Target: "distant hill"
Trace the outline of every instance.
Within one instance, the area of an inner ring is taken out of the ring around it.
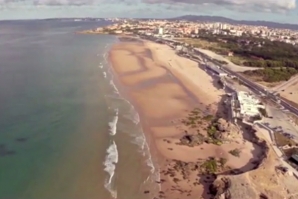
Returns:
[[[188,15],[184,15],[186,16],[182,16],[168,19],[169,20],[185,20],[192,21],[211,22],[217,22],[233,24],[253,25],[254,26],[266,26],[270,28],[289,29],[294,30],[298,30],[298,24],[287,24],[274,22],[264,21],[258,21],[240,20],[236,20],[224,17],[216,16],[208,16]]]

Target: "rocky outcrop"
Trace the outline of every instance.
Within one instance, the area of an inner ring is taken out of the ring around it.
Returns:
[[[197,134],[189,134],[185,135],[180,139],[180,143],[179,144],[188,146],[192,147],[200,145],[204,143],[204,142],[209,143],[214,143],[218,144],[224,142],[222,141],[230,140],[226,138],[232,136],[229,136],[235,132],[239,133],[238,132],[233,124],[229,123],[229,122],[222,118],[219,118],[218,120],[212,121],[207,130],[207,135],[205,136],[199,133]]]
[[[256,199],[258,198],[258,194],[252,189],[251,185],[249,185],[247,180],[244,175],[239,175],[237,176],[222,176],[217,178],[209,188],[210,193],[213,195],[213,199]]]
[[[218,131],[223,132],[225,132],[229,130],[229,126],[230,126],[229,122],[228,122],[224,119],[223,118],[219,118],[217,121],[216,127]]]
[[[262,154],[259,155],[258,158],[260,161],[256,164],[255,169],[261,167],[267,158],[267,157],[269,150],[269,146],[268,146],[266,141],[258,137],[256,130],[251,126],[247,126],[245,127],[249,132],[250,130],[251,138],[251,139],[247,141],[249,141],[256,145],[260,146],[262,149]]]
[[[235,169],[231,171],[229,175],[218,176],[218,177],[210,187],[210,192],[214,195],[214,199],[237,199],[242,198],[240,199],[264,198],[267,196],[252,188],[252,183],[258,185],[259,182],[255,182],[248,180],[247,176],[255,171],[262,170],[266,169],[266,162],[269,151],[269,147],[264,139],[259,138],[255,130],[250,126],[245,126],[246,130],[250,132],[250,142],[259,146],[263,149],[262,154],[258,156],[259,161],[255,163],[255,166],[253,170],[245,172],[239,170],[239,172]]]
[[[185,135],[180,139],[180,143],[178,144],[185,145],[192,147],[200,145],[205,142],[205,139],[203,135],[199,134],[195,135]]]
[[[231,186],[231,181],[230,179],[226,177],[222,177],[217,179],[211,184],[209,188],[209,192],[214,196],[214,199],[231,199],[231,195],[229,190]]]
[[[173,177],[178,173],[182,174],[183,179],[187,179],[192,171],[198,171],[200,164],[195,162],[185,162],[178,160],[173,160],[173,168],[170,168],[163,174],[167,175],[171,175],[169,176]]]

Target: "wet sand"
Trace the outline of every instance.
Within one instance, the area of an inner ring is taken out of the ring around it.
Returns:
[[[220,147],[215,145],[203,144],[197,147],[191,147],[178,145],[179,140],[184,134],[185,129],[181,124],[181,118],[183,118],[196,107],[203,111],[207,111],[211,114],[215,115],[218,110],[218,104],[224,91],[217,88],[212,78],[195,62],[185,58],[177,56],[173,50],[168,46],[145,41],[143,43],[131,41],[117,43],[111,49],[109,57],[115,73],[115,77],[121,89],[133,104],[136,108],[140,115],[143,128],[150,145],[152,152],[157,160],[161,171],[162,187],[162,191],[159,197],[166,198],[173,198],[187,199],[199,196],[206,198],[206,188],[203,181],[198,178],[197,174],[192,173],[187,180],[178,174],[179,182],[174,182],[172,178],[163,174],[171,165],[170,160],[179,160],[189,162],[195,162],[201,159],[212,157],[228,157],[228,163],[232,167],[243,167],[252,156],[250,151],[254,148],[248,143],[239,142],[234,144],[226,144]],[[236,147],[245,147],[249,150],[245,151],[239,160],[227,152]],[[197,180],[201,182],[196,184]]]

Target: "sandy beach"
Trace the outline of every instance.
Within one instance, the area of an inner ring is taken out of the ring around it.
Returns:
[[[116,80],[120,85],[121,89],[133,104],[136,108],[140,115],[143,128],[146,135],[149,139],[151,148],[157,156],[158,164],[160,168],[161,178],[162,190],[157,197],[162,198],[173,198],[186,199],[196,197],[209,198],[207,183],[208,179],[198,176],[197,169],[190,169],[186,177],[180,173],[173,173],[177,161],[193,163],[195,167],[197,162],[211,158],[209,157],[226,159],[229,168],[245,168],[254,166],[249,164],[257,151],[252,143],[243,141],[238,130],[234,129],[235,135],[239,136],[239,139],[235,138],[233,143],[225,143],[219,146],[214,144],[203,143],[198,146],[191,147],[179,144],[181,137],[198,133],[206,134],[206,124],[198,125],[195,129],[183,124],[182,120],[189,115],[191,111],[197,108],[202,116],[207,114],[216,115],[221,115],[222,96],[226,94],[219,86],[217,82],[200,67],[196,62],[179,56],[168,46],[146,41],[140,42],[128,41],[123,41],[114,45],[111,49],[109,59],[111,61]],[[228,152],[236,148],[242,149],[241,157],[235,157]]]

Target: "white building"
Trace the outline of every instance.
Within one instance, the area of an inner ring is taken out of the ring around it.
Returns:
[[[121,30],[115,30],[114,33],[116,34],[120,34],[124,32]]]
[[[221,29],[224,30],[228,29],[228,28],[227,24],[222,24],[222,25]]]
[[[260,102],[260,101],[250,94],[246,92],[242,91],[238,91],[240,92],[237,92],[237,97],[239,102],[240,110],[240,115],[243,117],[252,117],[260,115],[259,108],[265,108]]]
[[[164,30],[161,26],[158,30],[158,34],[161,35],[165,34],[164,33]]]

